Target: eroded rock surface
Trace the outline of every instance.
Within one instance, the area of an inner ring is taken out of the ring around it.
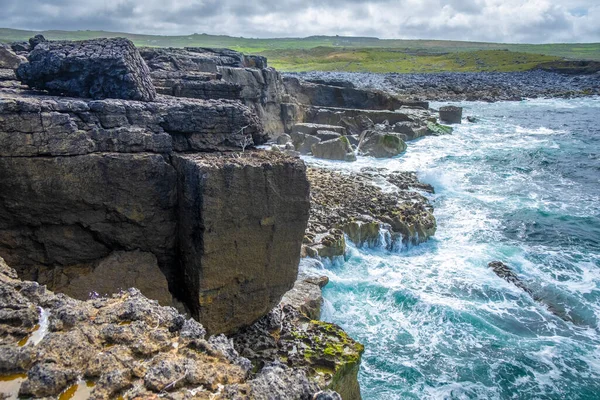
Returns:
[[[315,381],[321,390],[335,390],[345,400],[359,400],[361,396],[357,376],[364,347],[352,339],[338,326],[334,324],[318,321],[322,299],[321,288],[327,283],[326,279],[315,277],[301,277],[292,290],[282,300],[278,307],[251,326],[234,335],[233,339],[236,350],[243,356],[251,360],[255,368],[261,368],[264,363],[283,363],[293,370],[302,369],[310,379]],[[322,393],[314,398],[328,398]]]
[[[311,399],[327,386],[324,381],[317,379],[307,367],[267,360],[255,373],[249,360],[239,355],[231,341],[222,335],[208,337],[202,325],[192,319],[187,319],[170,307],[160,307],[157,302],[145,298],[138,290],[130,289],[111,296],[82,301],[74,300],[64,295],[56,295],[37,283],[19,280],[15,271],[9,268],[0,257],[0,374],[7,377],[0,382],[0,392],[12,396],[18,395],[33,398],[55,398],[68,390],[77,394],[80,386],[90,393],[85,398],[96,399],[134,398],[143,399],[165,398],[170,399]],[[40,309],[47,315],[47,322],[41,322]],[[335,360],[341,361],[350,357],[340,355]],[[29,338],[38,335],[40,340],[34,341]]]
[[[185,302],[192,315],[202,319],[210,332],[230,331],[249,324],[271,310],[295,281],[302,237],[308,216],[308,185],[303,164],[298,160],[279,154],[250,152],[249,148],[267,140],[262,124],[250,108],[236,101],[187,99],[160,95],[152,102],[113,99],[95,100],[44,95],[14,87],[0,91],[0,185],[7,190],[0,191],[0,253],[26,278],[35,280],[81,299],[95,293],[103,294],[134,286],[164,304],[180,304],[171,295]],[[240,150],[247,149],[244,153],[212,154],[206,152]]]
[[[185,270],[186,284],[193,310],[209,331],[230,332],[241,326],[249,324],[272,309],[286,291],[290,289],[297,275],[297,267],[300,256],[300,245],[307,223],[309,207],[309,188],[304,165],[300,160],[264,152],[242,154],[178,155],[173,158],[179,177],[179,221],[180,251]],[[202,236],[202,240],[187,240]]]
[[[410,243],[415,244],[424,242],[435,233],[436,225],[431,206],[426,198],[415,190],[428,190],[432,188],[419,182],[413,173],[397,173],[388,175],[374,169],[365,169],[359,174],[350,175],[326,169],[308,168],[308,175],[311,186],[311,210],[304,251],[309,256],[318,254],[322,257],[333,258],[344,254],[345,246],[343,233],[346,233],[352,241],[359,245],[382,245],[392,247]],[[380,232],[381,227],[390,232],[389,243],[380,243],[382,239]],[[393,189],[384,191],[373,183],[374,180],[383,181]]]
[[[17,70],[18,79],[33,88],[45,90],[57,94],[63,94],[78,97],[90,97],[96,99],[112,98],[151,101],[156,97],[156,92],[151,80],[148,68],[131,41],[123,38],[96,39],[77,42],[67,41],[43,41],[32,45],[32,50],[27,57],[29,62],[21,64]]]

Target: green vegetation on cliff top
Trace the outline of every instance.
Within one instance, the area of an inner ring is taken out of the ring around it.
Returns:
[[[258,39],[200,34],[184,36],[158,36],[99,31],[48,31],[38,32],[0,28],[0,42],[23,41],[39,33],[52,40],[81,40],[102,37],[128,37],[138,46],[171,47],[226,47],[249,54],[257,54],[267,56],[271,66],[283,71],[307,71],[311,70],[373,72],[431,72],[454,71],[466,72],[485,71],[522,71],[531,69],[541,63],[556,61],[563,59],[600,61],[600,43],[574,44],[509,44],[455,41],[382,39],[362,37],[316,36],[304,38],[286,38]]]

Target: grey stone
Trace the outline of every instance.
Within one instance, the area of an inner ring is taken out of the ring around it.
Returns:
[[[463,108],[455,106],[444,106],[439,108],[440,121],[443,122],[453,124],[461,124],[462,114]]]
[[[338,137],[338,138],[317,143],[312,145],[312,152],[315,157],[325,159],[333,160],[356,161],[356,156],[347,138],[345,137]]]
[[[33,88],[45,90],[53,93],[79,97],[89,97],[97,99],[112,98],[151,101],[157,96],[150,77],[150,72],[144,61],[131,41],[123,38],[97,39],[78,42],[39,42],[35,46],[32,42],[32,50],[27,57],[29,62],[21,64],[17,70],[17,76],[24,83]]]

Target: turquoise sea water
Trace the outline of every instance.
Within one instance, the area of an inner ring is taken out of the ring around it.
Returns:
[[[395,254],[379,249],[358,249],[350,244],[345,263],[325,266],[331,283],[325,288],[324,319],[339,324],[366,347],[359,377],[364,399],[600,399],[600,98],[567,100],[535,100],[506,103],[464,103],[465,115],[477,115],[479,123],[459,125],[452,136],[428,137],[409,143],[406,154],[386,161],[363,157],[355,163],[320,162],[308,157],[307,162],[338,169],[356,170],[368,166],[417,171],[421,180],[434,186],[437,194],[428,196],[434,206],[438,227],[434,240]],[[527,293],[495,275],[486,265],[495,259],[507,263],[544,303],[533,300]]]

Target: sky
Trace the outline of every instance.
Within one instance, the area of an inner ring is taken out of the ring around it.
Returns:
[[[201,33],[249,37],[304,37],[314,35],[368,36],[383,38],[416,39],[438,39],[519,43],[579,42],[600,42],[600,0],[594,0],[394,0],[279,0],[275,1],[259,0],[27,0],[0,0],[0,27],[34,30],[100,30],[147,34],[182,35]]]

